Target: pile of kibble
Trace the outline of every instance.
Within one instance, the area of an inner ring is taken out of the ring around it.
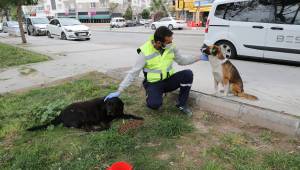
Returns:
[[[136,129],[142,126],[144,122],[143,120],[132,120],[128,121],[124,123],[119,126],[118,131],[120,134],[124,134],[131,130]]]

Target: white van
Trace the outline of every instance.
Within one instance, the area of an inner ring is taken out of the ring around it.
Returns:
[[[121,27],[125,27],[126,25],[125,19],[121,17],[115,17],[117,18],[112,18],[110,23],[110,27],[112,28],[115,27],[120,28]]]
[[[210,45],[214,44],[221,45],[223,52],[227,58],[233,58],[237,56],[245,56],[265,58],[296,61],[300,61],[300,5],[298,0],[285,1],[283,0],[216,0],[213,4],[206,24],[204,44]]]

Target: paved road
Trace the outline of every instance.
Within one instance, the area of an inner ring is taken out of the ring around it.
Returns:
[[[25,77],[20,75],[17,68],[13,68],[0,72],[1,83],[0,86],[0,93],[6,92],[35,85],[41,84],[93,70],[105,72],[112,69],[128,68],[134,64],[136,57],[136,48],[144,42],[151,33],[122,33],[112,32],[94,31],[92,41],[64,41],[56,39],[49,39],[46,37],[29,37],[29,44],[22,47],[25,48],[50,55],[56,59],[52,61],[29,65],[29,67],[36,69],[39,73]],[[249,101],[233,97],[227,97],[227,98],[269,109],[280,111],[295,115],[300,116],[300,91],[299,87],[300,81],[300,68],[296,67],[261,63],[237,60],[233,60],[233,62],[239,70],[244,81],[246,91],[259,97],[259,101]],[[210,66],[208,62],[199,62],[192,65],[184,67],[176,66],[177,70],[188,68],[193,70],[195,79],[193,86],[193,90],[199,91],[210,94],[213,94],[213,81]],[[182,53],[189,54],[199,55],[199,48],[202,44],[203,40],[203,36],[187,35],[175,34],[175,42]],[[20,38],[0,38],[0,42],[4,42],[14,44],[20,44]]]

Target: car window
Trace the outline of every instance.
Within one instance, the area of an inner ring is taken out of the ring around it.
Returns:
[[[32,19],[32,24],[48,24],[49,20],[46,18],[32,18],[31,21]]]
[[[56,25],[56,20],[53,20],[49,23],[52,25]]]
[[[7,26],[10,27],[14,26],[18,26],[18,22],[16,21],[9,21],[8,23],[7,21]]]
[[[273,23],[282,24],[291,24],[300,25],[300,6],[299,2],[293,1],[276,0],[276,5],[273,6],[271,18]]]
[[[59,18],[59,23],[63,26],[70,26],[77,25],[81,25],[81,24],[78,20],[69,18],[61,18],[60,20]]]
[[[254,22],[269,23],[271,19],[270,17],[273,6],[271,2],[259,0],[253,0],[249,1],[246,1],[230,3],[224,4],[217,6],[215,14],[216,17],[224,19],[233,21]]]

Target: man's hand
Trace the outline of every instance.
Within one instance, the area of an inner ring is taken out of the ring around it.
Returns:
[[[115,97],[119,97],[121,93],[119,92],[121,91],[118,91],[111,93],[105,97],[104,101],[107,101],[105,100],[110,99]]]
[[[208,55],[204,53],[203,52],[200,56],[200,60],[206,61],[210,60],[208,58]]]

